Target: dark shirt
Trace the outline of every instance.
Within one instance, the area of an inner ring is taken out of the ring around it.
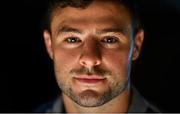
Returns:
[[[152,112],[158,113],[160,112],[159,109],[158,109],[154,106],[145,100],[135,88],[132,88],[132,95],[130,105],[128,111],[128,113],[147,113],[145,112],[154,113]],[[64,106],[64,104],[61,98],[62,97],[59,97],[54,100],[46,104],[44,104],[35,110],[35,112],[42,113],[64,113],[66,112]]]

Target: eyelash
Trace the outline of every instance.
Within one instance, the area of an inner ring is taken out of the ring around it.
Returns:
[[[110,44],[114,44],[119,42],[119,41],[116,37],[112,36],[106,36],[108,37],[104,37],[101,41],[101,42]],[[110,40],[111,40],[111,41],[110,42]]]
[[[100,42],[108,44],[114,44],[119,42],[119,41],[116,37],[112,36],[107,36],[103,38],[100,40]],[[64,41],[67,43],[78,43],[82,41],[77,37],[67,37]]]
[[[81,40],[79,38],[75,37],[69,37],[64,40],[64,41],[68,43],[74,43],[81,42]],[[76,41],[75,42],[75,40],[76,40]]]

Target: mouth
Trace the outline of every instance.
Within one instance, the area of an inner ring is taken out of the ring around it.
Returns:
[[[89,84],[95,84],[101,82],[102,82],[106,79],[104,77],[96,75],[79,75],[81,76],[76,76],[73,78],[79,82]]]

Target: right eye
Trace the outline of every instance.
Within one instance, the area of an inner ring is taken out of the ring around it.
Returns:
[[[76,37],[75,37],[69,37],[64,40],[64,41],[68,43],[78,43],[82,41],[78,38]]]
[[[117,38],[109,36],[107,37],[104,38],[104,40],[103,38],[101,42],[109,44],[113,45],[112,44],[118,43],[118,42]]]

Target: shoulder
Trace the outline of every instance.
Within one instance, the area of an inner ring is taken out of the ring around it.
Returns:
[[[140,113],[147,113],[145,112],[149,113],[147,112],[154,113],[160,113],[161,111],[152,103],[151,103],[144,98],[137,90],[137,89],[133,87],[132,90],[132,95],[130,104],[129,111],[127,112]]]
[[[56,98],[52,100],[50,100],[50,101],[43,104],[36,108],[33,112],[38,113],[43,113],[58,112],[63,112],[64,108],[63,110],[63,104],[61,98],[57,97],[59,98]]]
[[[55,99],[54,99],[50,101],[43,104],[42,104],[36,108],[33,112],[40,113],[42,113],[49,112],[50,108],[51,110],[55,101]]]

